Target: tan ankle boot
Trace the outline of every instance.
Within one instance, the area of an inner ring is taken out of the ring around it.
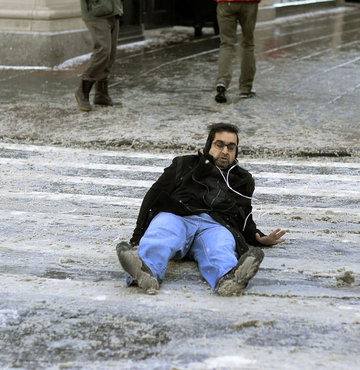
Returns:
[[[80,80],[80,85],[78,89],[75,94],[75,98],[78,104],[80,109],[84,111],[88,111],[92,110],[92,106],[90,104],[89,99],[89,95],[92,87],[94,83],[94,81],[86,80]]]

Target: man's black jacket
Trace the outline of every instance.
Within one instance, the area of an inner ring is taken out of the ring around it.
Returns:
[[[247,243],[256,246],[262,246],[256,239],[255,234],[264,235],[256,226],[251,214],[252,210],[251,201],[248,197],[252,197],[255,187],[254,180],[249,172],[236,165],[229,173],[229,185],[234,190],[230,190],[219,170],[215,165],[213,157],[199,152],[198,155],[190,155],[174,158],[172,163],[152,186],[144,197],[137,220],[137,224],[130,242],[134,246],[138,244],[153,217],[160,212],[170,212],[177,215],[184,216],[194,214],[207,213],[216,221],[227,228],[234,236],[239,256],[248,250]],[[228,171],[223,171],[225,179]],[[223,198],[217,197],[220,192]]]

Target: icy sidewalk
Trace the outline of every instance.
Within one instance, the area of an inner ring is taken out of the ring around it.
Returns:
[[[360,360],[360,316],[359,191],[356,186],[359,181],[360,164],[350,159],[331,159],[327,160],[240,158],[241,165],[253,172],[257,184],[254,217],[264,233],[279,227],[289,230],[286,243],[264,250],[266,257],[242,297],[218,297],[201,278],[194,262],[171,262],[167,270],[165,280],[157,296],[148,296],[139,289],[126,287],[122,270],[116,256],[115,245],[121,239],[129,240],[143,196],[151,184],[171,161],[173,154],[141,152],[94,150],[15,144],[0,144],[0,229],[1,288],[0,293],[0,368],[73,369],[260,369],[354,369]]]
[[[53,71],[25,70],[0,70],[0,139],[74,146],[113,148],[122,146],[137,149],[194,149],[203,145],[207,123],[225,121],[239,125],[241,134],[240,145],[242,153],[254,155],[283,155],[310,156],[314,155],[359,157],[360,82],[359,67],[359,7],[348,7],[294,17],[280,19],[274,22],[259,24],[256,33],[257,72],[255,82],[257,98],[244,101],[239,99],[237,88],[239,60],[234,60],[234,77],[228,94],[230,103],[223,105],[214,102],[214,83],[216,75],[219,38],[208,34],[202,39],[191,39],[191,29],[174,29],[154,46],[119,50],[110,88],[113,99],[124,103],[122,108],[96,108],[88,114],[81,112],[73,99],[83,65],[74,65],[70,69]],[[180,40],[176,40],[178,31]]]

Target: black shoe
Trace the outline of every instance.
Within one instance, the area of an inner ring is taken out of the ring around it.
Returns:
[[[264,257],[263,251],[259,248],[253,248],[241,256],[236,266],[229,272],[220,278],[217,283],[215,288],[215,292],[222,296],[241,295],[246,287],[249,281],[254,277],[257,272],[260,265]]]
[[[226,88],[222,85],[218,85],[216,88],[217,94],[215,97],[215,101],[219,103],[226,103],[227,101],[227,99],[225,95]]]
[[[200,25],[195,25],[194,28],[194,36],[197,37],[201,37],[203,35],[202,30],[202,26]]]
[[[245,93],[246,92],[240,93],[240,98],[243,99],[247,99],[252,98],[256,96],[256,92],[255,91],[252,91]]]

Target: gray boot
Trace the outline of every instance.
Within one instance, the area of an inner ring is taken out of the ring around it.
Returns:
[[[141,259],[136,250],[128,250],[124,249],[122,245],[118,244],[117,248],[116,246],[118,256],[120,263],[124,270],[134,281],[137,285],[149,294],[155,294],[159,289],[159,283],[149,268],[145,264]]]
[[[90,104],[89,99],[89,95],[92,87],[94,83],[94,81],[86,80],[81,80],[80,85],[78,89],[75,94],[75,98],[78,104],[80,109],[84,111],[88,111],[92,110],[92,106]]]
[[[242,255],[238,261],[237,265],[229,272],[220,278],[216,284],[215,292],[222,296],[241,295],[246,287],[248,283],[255,275],[258,270],[261,263],[264,257],[264,252],[258,247],[252,247],[249,251]]]
[[[94,104],[99,105],[108,106],[112,106],[114,105],[112,100],[108,92],[108,81],[106,80],[100,80],[102,81],[97,81],[95,84],[95,91]]]

